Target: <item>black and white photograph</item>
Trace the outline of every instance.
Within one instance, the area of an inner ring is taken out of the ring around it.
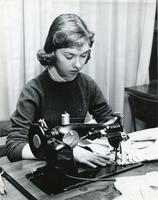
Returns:
[[[0,200],[80,200],[158,200],[158,79],[157,36],[158,26],[157,15],[158,5],[156,0],[12,0],[0,0]]]

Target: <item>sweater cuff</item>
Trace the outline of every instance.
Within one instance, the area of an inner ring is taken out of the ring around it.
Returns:
[[[27,143],[22,143],[18,145],[17,146],[10,154],[9,156],[8,154],[8,159],[12,162],[13,162],[17,161],[22,160],[22,151],[24,147]]]

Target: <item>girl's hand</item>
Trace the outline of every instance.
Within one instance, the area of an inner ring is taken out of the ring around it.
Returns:
[[[73,150],[73,154],[75,161],[88,165],[91,167],[96,168],[98,166],[106,166],[107,164],[111,164],[110,157],[103,155],[97,154],[93,152],[87,150],[81,147],[77,146],[75,146]]]

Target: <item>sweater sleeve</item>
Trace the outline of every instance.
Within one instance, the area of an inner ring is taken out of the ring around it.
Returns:
[[[6,143],[7,153],[8,159],[13,162],[13,161],[17,161],[22,159],[22,150],[24,146],[28,143],[28,131],[31,124],[31,123],[35,121],[38,115],[40,99],[39,90],[37,86],[33,80],[32,80],[25,86],[20,95],[17,103],[16,110],[11,117],[12,126],[11,127],[9,131]]]
[[[91,79],[90,86],[90,101],[89,112],[94,118],[97,122],[107,121],[108,120],[112,118],[113,118],[113,113],[111,108],[104,96],[101,90],[97,85],[93,79]]]

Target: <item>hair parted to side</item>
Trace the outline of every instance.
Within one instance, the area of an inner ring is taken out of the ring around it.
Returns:
[[[80,17],[75,14],[62,14],[55,18],[55,19],[51,25],[48,33],[44,47],[44,50],[39,50],[37,54],[37,57],[40,63],[44,66],[50,66],[54,64],[54,57],[51,53],[56,50],[61,48],[65,48],[82,47],[82,44],[83,46],[85,40],[88,41],[90,48],[92,47],[94,40],[94,33],[90,31],[87,27],[85,23]],[[86,62],[87,63],[90,58],[90,50]]]

